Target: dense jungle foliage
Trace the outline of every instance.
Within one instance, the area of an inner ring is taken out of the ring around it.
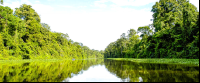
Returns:
[[[128,35],[122,34],[120,38],[116,41],[109,44],[105,50],[104,55],[105,58],[181,58],[194,59],[198,59],[199,57],[199,12],[196,7],[187,0],[159,0],[161,1],[155,3],[152,8],[151,12],[153,12],[153,20],[152,18],[153,23],[147,26],[139,27],[137,31],[133,29],[128,30]],[[136,35],[141,32],[141,35]]]
[[[57,32],[52,32],[49,25],[45,23],[41,23],[40,21],[40,17],[36,11],[29,5],[23,4],[13,12],[13,10],[9,7],[5,7],[0,5],[0,60],[16,60],[27,59],[51,59],[55,58],[60,59],[79,58],[77,59],[94,58],[103,58],[103,51],[94,50],[94,49],[90,50],[89,47],[85,46],[84,47],[82,43],[74,42],[69,38],[68,34],[65,34]],[[1,4],[3,4],[3,0],[1,0]]]

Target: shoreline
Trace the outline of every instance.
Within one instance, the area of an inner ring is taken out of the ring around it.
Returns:
[[[195,66],[199,66],[199,59],[169,59],[161,58],[163,59],[155,58],[150,59],[150,58],[145,59],[141,59],[127,58],[108,58],[106,59],[116,60],[120,60],[129,61],[141,63],[147,63],[162,64],[179,64],[188,65]]]

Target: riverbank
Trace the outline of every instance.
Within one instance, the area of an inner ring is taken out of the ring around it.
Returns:
[[[199,66],[199,59],[157,59],[159,58],[155,59],[141,59],[127,58],[108,58],[106,59],[118,60],[122,60],[135,62],[142,63],[150,63],[165,64],[181,64],[190,65]]]
[[[64,61],[68,61],[66,60],[72,61],[72,59],[26,59],[22,60],[0,60],[0,64],[9,63],[23,63],[36,62],[55,62]],[[88,58],[86,59],[74,59],[77,60],[86,60],[99,59],[104,59],[102,58]]]
[[[7,63],[5,64],[10,63],[23,63],[36,62],[53,62],[64,61],[66,59],[28,59],[24,60],[0,60],[0,64],[2,64]],[[70,58],[70,60],[71,60],[71,59]]]

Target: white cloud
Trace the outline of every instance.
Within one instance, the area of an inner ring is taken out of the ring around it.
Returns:
[[[101,4],[102,5],[106,3],[107,2],[111,2],[118,6],[143,6],[151,3],[155,3],[156,1],[160,1],[158,0],[98,0],[100,1],[95,1],[96,4]]]
[[[52,12],[53,12],[54,8],[50,6],[41,4],[33,4],[31,5],[36,12],[41,15],[46,15]]]
[[[36,3],[40,3],[40,1],[35,1]]]
[[[199,11],[199,0],[190,0],[190,4],[191,3],[196,6],[198,11]]]
[[[20,2],[18,1],[14,2],[14,1],[10,3],[6,3],[5,1],[4,6],[8,6],[15,11],[15,8],[19,8],[22,4],[26,4],[31,5],[34,10],[37,10],[35,11],[41,15],[47,14],[51,12],[53,12],[53,10],[54,8],[50,6],[41,4],[40,3],[34,4],[30,2],[27,0],[21,0]]]
[[[19,8],[21,4],[19,1],[15,1],[17,2],[6,3],[5,1],[3,5],[5,6],[9,6],[12,10],[13,9],[14,12],[15,10],[15,8]]]
[[[133,6],[142,6],[152,3],[154,3],[160,0],[111,0],[118,5],[123,6],[128,6],[126,5]]]
[[[106,8],[108,6],[104,3],[108,1],[104,0],[99,0],[101,1],[96,1],[94,2],[94,6],[102,8]]]
[[[84,8],[88,6],[86,6],[78,6],[78,8]]]
[[[73,6],[65,5],[58,5],[58,7],[67,8],[73,8]]]
[[[54,0],[46,0],[49,1],[56,1]]]
[[[31,4],[31,2],[27,0],[21,0],[21,4],[25,4],[23,3],[27,4]]]

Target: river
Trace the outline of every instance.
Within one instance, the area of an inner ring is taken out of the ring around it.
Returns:
[[[168,64],[158,64],[140,63],[136,63],[128,61],[120,61],[104,59],[93,59],[89,60],[68,60],[52,62],[42,62],[36,61],[38,62],[14,63],[1,63],[0,66],[0,82],[199,82],[199,66],[182,65]]]

